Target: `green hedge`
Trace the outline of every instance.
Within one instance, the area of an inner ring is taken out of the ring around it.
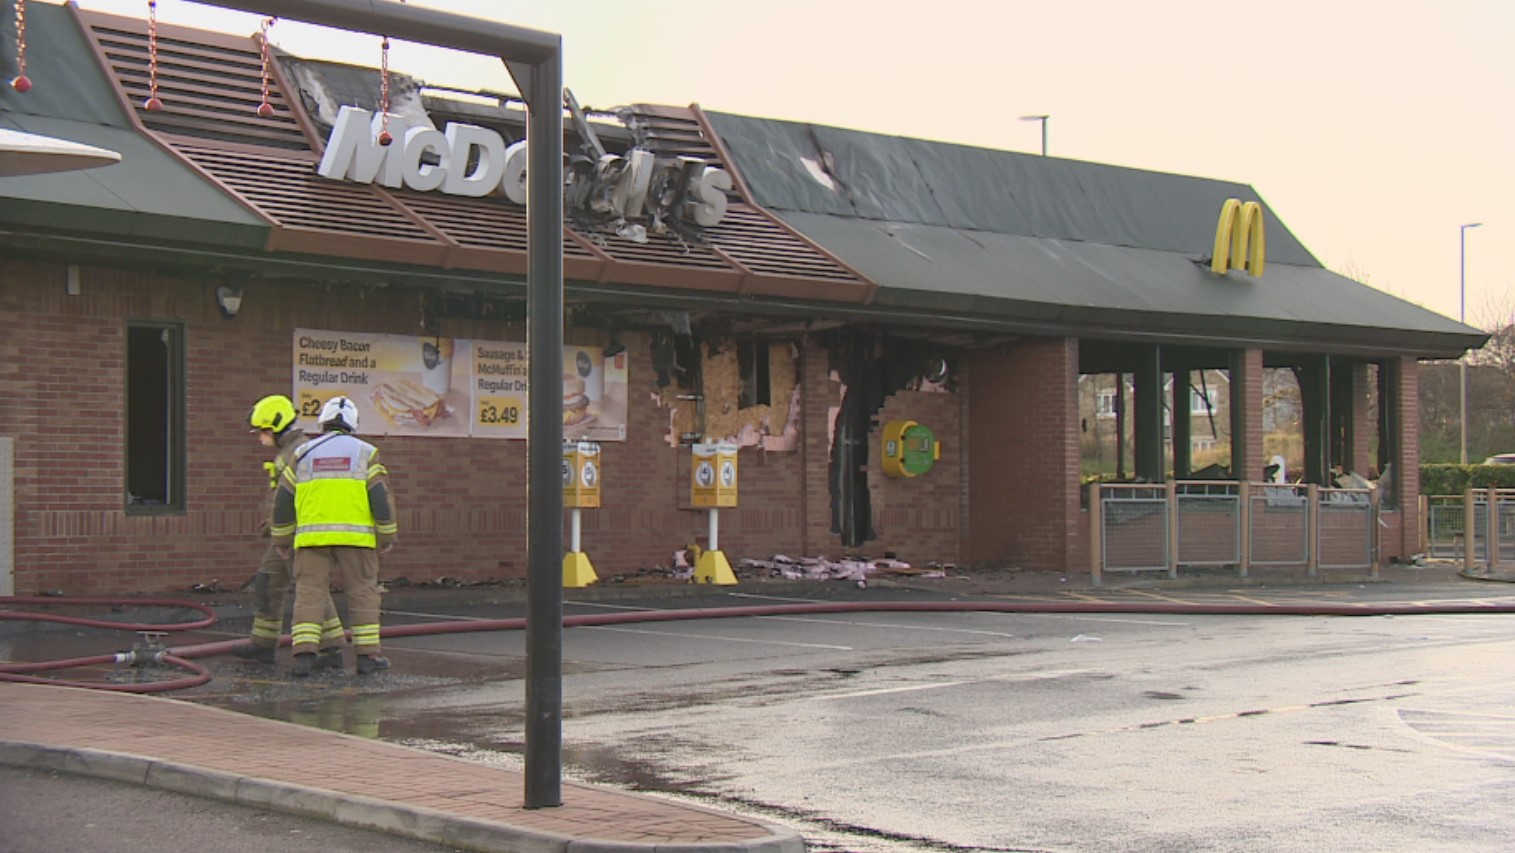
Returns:
[[[1467,487],[1515,489],[1515,465],[1496,465],[1424,464],[1420,468],[1421,494],[1431,496],[1461,495]]]

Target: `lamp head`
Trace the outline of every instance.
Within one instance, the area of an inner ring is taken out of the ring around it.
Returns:
[[[226,319],[231,319],[238,315],[244,294],[241,288],[224,285],[217,287],[215,294],[218,306]]]

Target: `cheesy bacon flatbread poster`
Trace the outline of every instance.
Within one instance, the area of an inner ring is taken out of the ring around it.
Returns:
[[[297,329],[293,337],[293,395],[304,429],[313,430],[322,405],[333,396],[346,395],[358,406],[361,434],[446,437],[527,438],[528,430],[529,370],[525,343]],[[627,393],[625,352],[606,358],[599,347],[566,346],[563,359],[564,438],[610,441],[625,440]]]

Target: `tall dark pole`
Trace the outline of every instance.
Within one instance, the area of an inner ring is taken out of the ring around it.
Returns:
[[[563,515],[562,478],[562,361],[563,315],[562,240],[563,218],[562,127],[563,101],[561,64],[538,64],[527,71],[508,63],[528,103],[528,228],[532,238],[528,251],[528,300],[527,333],[530,362],[528,449],[528,573],[525,808],[561,806],[562,616]],[[537,144],[550,137],[556,144]]]
[[[562,407],[561,390],[563,294],[562,236],[563,222],[562,177],[562,37],[552,34],[386,0],[196,0],[201,3],[498,57],[505,62],[528,105],[528,343],[530,366],[528,449],[528,578],[525,808],[561,806],[562,487],[561,483]]]

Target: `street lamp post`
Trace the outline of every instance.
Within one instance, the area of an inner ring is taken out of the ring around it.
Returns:
[[[1459,360],[1460,444],[1460,464],[1464,465],[1468,464],[1467,433],[1467,356],[1465,352]],[[1480,227],[1482,223],[1466,223],[1459,227],[1460,243],[1460,297],[1459,322],[1466,323],[1466,233],[1468,229]]]
[[[1045,157],[1048,153],[1048,146],[1047,125],[1050,115],[1044,114],[1038,115],[1024,115],[1019,118],[1024,121],[1036,121],[1041,123],[1041,155]]]

